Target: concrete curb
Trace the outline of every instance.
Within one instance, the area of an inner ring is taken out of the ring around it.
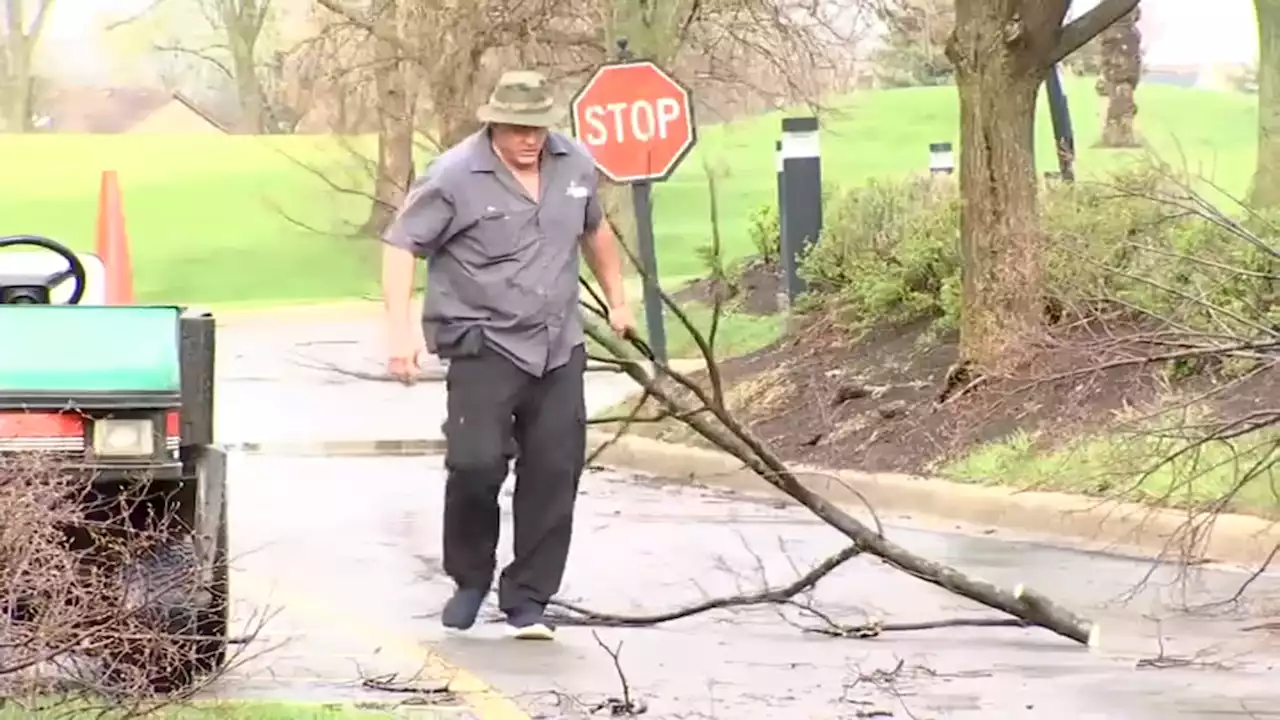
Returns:
[[[884,519],[889,513],[922,515],[940,519],[1073,539],[1095,547],[1122,547],[1138,549],[1154,556],[1164,552],[1175,558],[1184,542],[1189,519],[1195,525],[1197,534],[1209,533],[1199,541],[1202,554],[1210,560],[1255,568],[1263,565],[1280,539],[1280,526],[1266,519],[1243,515],[1218,515],[1207,528],[1206,518],[1193,518],[1185,513],[1062,493],[1019,491],[1004,488],[970,485],[908,475],[876,474],[796,466],[796,472],[811,489],[865,517],[865,501]],[[782,493],[742,466],[739,461],[726,453],[627,435],[603,451],[597,462],[614,468],[642,472],[670,482],[712,486],[781,498]],[[592,452],[613,437],[608,432],[591,431],[588,446]]]
[[[418,456],[443,454],[446,441],[442,438],[422,438],[420,439],[381,440],[277,441],[224,443],[220,445],[228,452],[256,455],[278,455],[298,457],[360,457],[383,456]]]
[[[323,321],[381,318],[383,311],[382,303],[375,299],[354,298],[342,300],[289,303],[278,305],[239,307],[234,305],[219,307],[215,304],[208,308],[213,313],[217,326],[268,321],[273,322]]]

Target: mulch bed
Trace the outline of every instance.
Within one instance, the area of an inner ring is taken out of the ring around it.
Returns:
[[[739,390],[733,411],[786,460],[878,472],[923,473],[984,443],[999,441],[1020,430],[1037,436],[1037,443],[1050,444],[1106,425],[1119,411],[1153,407],[1172,390],[1195,392],[1209,387],[1213,381],[1204,374],[1171,386],[1158,364],[1132,364],[1099,369],[1099,365],[1135,354],[1141,343],[1115,339],[1140,335],[1141,328],[1074,328],[1028,359],[1008,377],[978,384],[963,393],[950,386],[958,353],[953,337],[932,337],[928,322],[874,330],[856,338],[824,320],[810,323],[775,346],[721,364],[724,384]],[[1217,413],[1235,416],[1280,396],[1280,371],[1273,367],[1231,388],[1208,403]]]
[[[672,295],[672,299],[681,304],[695,302],[708,306],[714,305],[717,291],[720,295],[723,307],[740,313],[757,316],[772,315],[779,311],[778,294],[782,290],[781,269],[775,264],[767,264],[752,259],[748,264],[732,273],[731,285],[707,277],[690,282]]]

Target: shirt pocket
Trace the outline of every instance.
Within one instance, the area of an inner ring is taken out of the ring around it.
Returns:
[[[550,229],[558,239],[576,240],[584,233],[586,225],[586,211],[588,200],[588,195],[578,195],[571,192],[573,188],[582,186],[570,186],[570,190],[562,190],[553,197],[545,200],[546,206],[543,212],[544,218],[552,225]]]
[[[518,221],[515,213],[506,208],[491,206],[479,209],[477,216],[468,233],[480,255],[494,261],[499,261],[510,257],[518,248]]]

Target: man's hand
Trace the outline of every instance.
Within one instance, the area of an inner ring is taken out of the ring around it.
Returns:
[[[388,374],[395,379],[406,385],[412,385],[419,379],[421,371],[420,358],[422,348],[409,331],[405,330],[394,334],[390,339],[390,347],[388,365]]]
[[[610,308],[608,314],[609,323],[611,328],[618,337],[625,338],[628,333],[636,330],[636,325],[634,317],[628,305],[623,304],[619,306]]]

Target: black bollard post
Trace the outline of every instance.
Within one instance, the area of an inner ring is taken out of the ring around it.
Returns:
[[[799,296],[805,292],[805,284],[799,275],[799,263],[802,256],[819,237],[822,229],[822,191],[818,125],[817,117],[783,118],[781,148],[783,171],[783,181],[780,219],[783,253],[783,263],[786,275],[789,302],[793,304]]]
[[[1069,183],[1075,180],[1074,166],[1074,135],[1068,102],[1060,77],[1058,65],[1050,67],[1046,83],[1046,90],[1059,165],[1060,180]]]
[[[929,170],[932,175],[950,175],[954,173],[955,167],[955,162],[952,142],[936,142],[929,145]]]

